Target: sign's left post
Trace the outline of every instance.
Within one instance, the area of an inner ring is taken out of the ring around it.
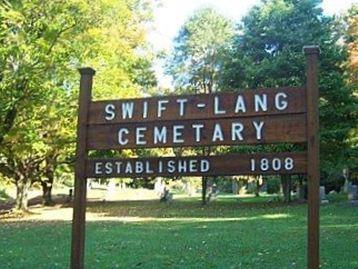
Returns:
[[[80,82],[79,103],[79,107],[77,127],[76,162],[75,160],[75,187],[73,209],[72,236],[71,255],[71,262],[70,269],[84,269],[85,239],[85,225],[86,203],[86,175],[85,177],[87,150],[86,146],[87,136],[87,124],[89,105],[91,101],[93,77],[96,71],[91,68],[81,68],[79,70],[81,77]]]

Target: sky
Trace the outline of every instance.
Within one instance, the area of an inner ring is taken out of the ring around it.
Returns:
[[[240,20],[248,11],[251,7],[260,2],[260,0],[161,0],[162,4],[154,10],[154,23],[153,28],[149,32],[148,39],[156,51],[166,50],[168,53],[171,49],[173,40],[180,28],[188,18],[192,15],[194,11],[204,6],[211,6],[216,8],[219,12],[236,21]],[[325,13],[330,15],[342,13],[350,7],[354,3],[358,3],[358,0],[323,0],[322,7]],[[164,87],[172,87],[171,78],[163,74],[163,61],[159,61],[154,64],[154,68],[159,82],[159,86]]]

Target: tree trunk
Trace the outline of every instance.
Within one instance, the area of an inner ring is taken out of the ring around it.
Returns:
[[[27,211],[28,209],[28,193],[31,185],[31,181],[23,177],[21,177],[17,180],[16,181],[16,193],[15,206],[15,210],[20,211]]]
[[[205,205],[206,205],[207,201],[206,199],[207,191],[207,178],[208,177],[204,176],[202,178],[202,204]]]
[[[53,204],[52,197],[52,183],[46,181],[41,183],[42,185],[42,189],[43,193],[42,198],[42,204],[46,206],[52,205]]]
[[[255,193],[255,197],[259,197],[260,185],[260,180],[257,176],[256,178],[256,184]]]
[[[55,166],[53,165],[56,158],[54,156],[53,158],[49,158],[46,160],[47,166],[46,164],[46,169],[45,174],[46,178],[43,180],[41,182],[43,192],[42,199],[42,204],[46,206],[52,205],[53,204],[52,195],[52,190],[54,179],[54,174]]]
[[[300,202],[304,202],[305,200],[305,190],[303,182],[303,176],[299,176],[298,192],[298,201]]]
[[[283,194],[284,198],[284,202],[290,202],[291,200],[291,176],[289,175],[281,175],[281,181]]]

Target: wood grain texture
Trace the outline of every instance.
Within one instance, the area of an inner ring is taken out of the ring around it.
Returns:
[[[88,126],[88,136],[87,145],[88,149],[120,149],[141,148],[197,146],[255,144],[263,144],[283,142],[306,142],[306,118],[305,114],[294,114],[296,115],[276,116],[269,116],[238,119],[204,120],[194,121],[189,120],[177,121],[173,121],[153,123],[153,122],[139,124],[135,123],[129,124],[93,125]],[[154,126],[161,128],[166,125],[168,136],[167,143],[153,143]],[[242,141],[232,141],[231,131],[232,123],[242,123],[244,128]],[[144,127],[148,129],[145,133],[146,145],[136,145],[135,129],[139,127]],[[183,143],[173,143],[173,132],[172,130],[174,125],[179,125],[183,126]],[[118,130],[121,128],[126,128],[130,131],[126,137],[128,140],[128,144],[121,146],[118,141]],[[212,136],[216,124],[220,124],[224,135],[224,141],[212,141]],[[256,130],[253,125],[253,121],[264,121],[263,131],[261,140],[256,140]],[[195,137],[196,133],[191,125],[199,123],[204,124],[202,131],[202,140],[197,143]]]
[[[303,48],[307,58],[307,78],[306,82],[307,98],[307,153],[308,165],[307,169],[308,193],[308,245],[307,253],[308,257],[308,269],[317,269],[320,267],[319,248],[319,209],[320,205],[319,190],[320,185],[319,158],[319,137],[318,133],[319,121],[318,100],[319,96],[318,87],[318,70],[317,65],[319,53],[319,47],[315,46],[312,46]]]
[[[287,114],[301,113],[306,111],[306,103],[305,90],[301,88],[281,87],[283,88],[247,90],[239,91],[234,93],[230,92],[224,93],[175,96],[167,96],[136,99],[114,100],[99,101],[91,102],[89,110],[89,124],[98,124],[119,123],[138,122],[161,121],[170,120],[226,118],[235,117],[240,117]],[[267,94],[268,111],[263,111],[255,112],[254,107],[254,94]],[[281,91],[287,94],[288,107],[284,110],[277,110],[274,105],[275,99],[275,95]],[[134,102],[134,111],[132,119],[123,119],[121,112],[121,104],[128,102]],[[105,119],[105,106],[112,103],[116,108],[116,115],[114,119],[109,121]],[[242,95],[245,101],[247,112],[243,112],[235,113],[235,107],[238,95]],[[225,108],[226,114],[215,115],[214,110],[215,96],[219,97],[220,108]],[[167,100],[168,104],[165,105],[166,109],[160,118],[157,117],[158,100]],[[179,116],[180,109],[177,100],[186,98],[188,100],[185,106],[184,116]],[[148,102],[148,117],[143,120],[143,102]],[[204,104],[206,107],[200,107],[200,104]]]
[[[123,177],[135,178],[160,176],[164,177],[189,176],[218,176],[241,175],[259,175],[282,174],[305,174],[307,165],[306,153],[302,152],[298,153],[286,152],[288,153],[271,153],[249,154],[232,154],[217,156],[199,156],[177,157],[147,158],[113,159],[88,159],[86,167],[86,176],[90,178],[109,178],[114,177],[118,178]],[[288,158],[292,158],[293,162],[293,167],[289,169],[285,169],[285,162]],[[268,161],[268,167],[263,170],[261,168],[261,162],[264,158]],[[208,163],[208,170],[204,172],[200,171]],[[175,171],[170,171],[170,164],[175,167]],[[253,170],[251,160],[255,160],[255,167]],[[112,168],[106,171],[106,164]],[[136,164],[141,168],[136,171]],[[96,164],[99,166],[96,174]],[[280,163],[280,167],[278,170],[278,163]],[[201,162],[206,160],[206,164]],[[131,167],[130,170],[127,166]]]
[[[77,127],[77,140],[76,151],[75,174],[75,187],[73,209],[72,235],[71,256],[71,260],[70,269],[84,269],[85,241],[85,223],[86,201],[86,182],[85,169],[87,153],[86,145],[87,133],[87,129],[86,125],[88,118],[88,106],[91,100],[92,83],[95,72],[92,68],[84,68],[79,70],[81,76],[79,98],[79,107]]]

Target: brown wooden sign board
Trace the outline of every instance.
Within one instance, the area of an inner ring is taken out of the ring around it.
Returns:
[[[300,114],[273,116],[252,117],[240,119],[236,118],[209,120],[187,120],[141,123],[121,124],[89,125],[88,129],[87,148],[100,150],[111,149],[124,149],[147,148],[195,146],[231,145],[250,144],[263,144],[283,142],[306,142],[306,115],[302,113]]]
[[[319,52],[318,47],[313,46],[304,48],[307,59],[307,82],[305,88],[296,88],[284,87],[272,89],[246,90],[233,93],[224,93],[205,95],[168,96],[137,99],[97,101],[91,101],[92,82],[95,71],[90,68],[81,69],[80,91],[75,172],[75,188],[71,256],[71,269],[84,269],[86,188],[86,179],[90,177],[127,177],[184,176],[231,175],[298,174],[307,174],[308,186],[308,269],[319,269],[319,184],[318,97],[317,63]],[[236,154],[216,156],[201,156],[124,159],[88,159],[88,150],[150,148],[210,146],[222,145],[271,144],[280,142],[307,143],[307,152]]]
[[[86,166],[86,176],[90,178],[139,178],[154,177],[158,176],[163,177],[192,176],[218,176],[241,175],[271,175],[279,173],[282,174],[306,174],[307,160],[307,156],[306,152],[298,153],[287,152],[288,153],[245,154],[230,154],[219,156],[198,156],[176,157],[148,158],[105,159],[88,159]]]
[[[277,115],[301,113],[306,112],[306,98],[304,88],[281,87],[283,88],[271,88],[222,93],[155,97],[137,99],[115,100],[99,101],[91,102],[89,108],[88,124],[92,125],[101,124],[117,123],[165,121],[192,120],[222,118],[240,118],[252,116]]]

